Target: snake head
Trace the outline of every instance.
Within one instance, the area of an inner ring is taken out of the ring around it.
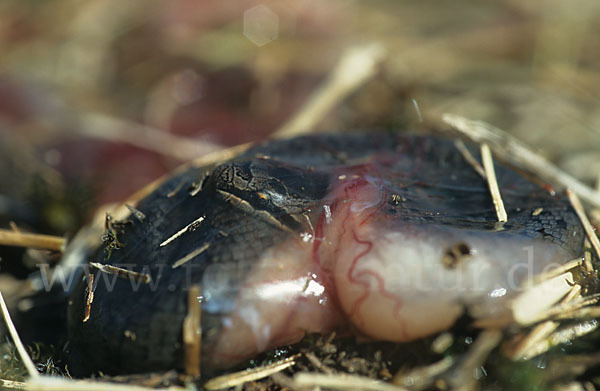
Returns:
[[[211,175],[211,182],[214,189],[231,194],[251,204],[253,208],[280,214],[297,214],[305,211],[324,197],[328,190],[329,176],[311,168],[295,166],[273,160],[256,158],[247,160],[229,162],[216,167]]]

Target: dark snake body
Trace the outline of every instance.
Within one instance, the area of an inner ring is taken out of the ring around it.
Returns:
[[[78,375],[100,370],[111,373],[148,372],[183,367],[182,323],[187,311],[187,288],[202,281],[203,273],[212,265],[234,265],[224,281],[230,287],[219,297],[206,299],[202,306],[203,350],[208,353],[219,330],[221,317],[233,308],[240,285],[254,263],[265,250],[306,228],[299,217],[322,199],[333,181],[337,167],[375,164],[387,181],[391,196],[384,206],[388,213],[406,221],[457,226],[472,230],[490,231],[494,229],[496,216],[486,183],[465,160],[450,140],[427,136],[400,135],[393,133],[355,133],[306,136],[288,140],[268,142],[254,147],[237,157],[218,166],[193,168],[170,177],[135,207],[146,217],[141,219],[132,216],[116,235],[123,248],[113,250],[105,262],[151,275],[151,284],[137,283],[93,270],[96,281],[109,281],[115,284],[97,283],[89,321],[82,323],[86,285],[84,280],[72,296],[69,308],[71,371]],[[557,243],[575,256],[582,250],[583,230],[568,202],[561,195],[554,195],[507,167],[496,163],[496,172],[509,218],[503,231]],[[171,268],[174,263],[205,244],[209,245],[183,267]],[[167,245],[160,246],[171,236],[202,216],[201,221]],[[107,248],[99,248],[90,259],[101,263],[107,256]],[[537,208],[544,208],[540,214],[532,215]],[[477,158],[477,148],[471,148]],[[211,359],[205,354],[204,363]]]

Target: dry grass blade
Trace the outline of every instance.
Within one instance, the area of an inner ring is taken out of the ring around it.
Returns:
[[[140,211],[132,206],[128,204],[125,204],[125,206],[133,216],[135,216],[138,221],[142,222],[144,221],[146,217],[145,214]]]
[[[174,269],[179,267],[185,264],[208,249],[210,246],[210,242],[209,244],[208,242],[203,244],[200,248],[194,250],[185,256],[176,261],[171,267]]]
[[[31,391],[182,391],[187,389],[180,387],[154,388],[125,384],[105,382],[81,380],[72,380],[61,378],[46,376],[40,376],[35,379],[32,379],[26,383],[25,389]]]
[[[8,311],[4,298],[0,291],[0,305],[2,312],[6,325],[15,345],[17,350],[30,377],[33,378],[38,377],[39,375],[38,371],[37,371],[33,362],[29,356],[20,338]]]
[[[270,378],[274,383],[278,385],[284,390],[289,389],[294,390],[295,385],[292,378],[283,374],[282,372],[278,372],[271,375]]]
[[[91,308],[93,303],[94,297],[94,274],[89,274],[87,278],[87,282],[88,282],[87,286],[84,311],[84,316],[82,320],[83,323],[87,322],[91,315]]]
[[[147,274],[137,272],[119,267],[107,264],[102,264],[94,262],[90,262],[90,265],[96,268],[100,271],[104,273],[115,275],[121,278],[128,279],[146,284],[149,284],[151,281],[151,276]]]
[[[0,389],[13,390],[21,390],[26,388],[26,383],[24,382],[0,379]]]
[[[573,284],[572,272],[568,272],[529,287],[512,301],[510,305],[514,319],[519,324],[524,326],[532,324],[547,318],[547,310],[551,307],[571,291]]]
[[[82,126],[76,127],[79,133],[92,138],[116,142],[126,143],[141,148],[156,152],[162,155],[172,157],[181,161],[185,161],[197,158],[197,157],[222,148],[221,146],[205,141],[199,141],[195,139],[174,135],[171,133],[152,127],[98,113],[85,113],[80,116]]]
[[[400,386],[404,386],[414,391],[425,389],[433,385],[437,377],[451,368],[454,363],[454,359],[451,357],[445,357],[445,358],[433,364],[426,366],[413,369],[405,373],[399,373],[394,376],[393,383]]]
[[[422,123],[423,121],[423,117],[420,110],[419,105],[416,99],[412,98],[414,99],[411,99],[413,106],[418,117],[419,122]]]
[[[219,390],[238,386],[250,381],[258,380],[279,372],[294,365],[295,365],[295,359],[299,356],[296,355],[274,363],[250,370],[245,370],[221,376],[216,377],[206,382],[203,387],[207,390]]]
[[[217,164],[224,161],[228,160],[244,152],[248,149],[254,144],[251,143],[246,143],[221,150],[212,152],[200,157],[195,159],[191,162],[183,165],[177,168],[173,173],[178,173],[186,170],[191,167],[200,167],[208,165]]]
[[[596,318],[600,318],[600,307],[595,306],[593,307],[588,307],[575,309],[570,311],[559,314],[554,317],[557,319],[575,319]]]
[[[504,348],[504,352],[507,357],[514,360],[530,359],[534,357],[534,353],[533,348],[542,341],[548,338],[559,326],[559,322],[547,321],[533,327],[531,331],[524,335],[517,341],[509,344]]]
[[[63,251],[66,241],[64,238],[55,236],[17,232],[13,230],[8,230],[0,229],[0,245],[23,247],[55,251]]]
[[[562,274],[573,270],[579,267],[583,264],[583,258],[576,258],[571,260],[564,263],[557,267],[547,271],[538,276],[533,276],[533,285],[535,285],[558,276]]]
[[[492,197],[498,220],[501,224],[507,222],[508,218],[500,192],[495,173],[493,159],[488,145],[484,143],[481,146],[481,152],[483,164],[489,189]]]
[[[562,356],[558,356],[550,359],[546,367],[547,372],[543,377],[550,382],[556,382],[563,383],[565,379],[571,379],[575,377],[580,376],[590,369],[599,365],[600,365],[600,355],[597,353],[593,353],[589,354],[574,354]],[[598,390],[588,381],[589,388],[585,388],[594,391]]]
[[[484,330],[477,338],[472,346],[460,360],[455,367],[446,373],[443,377],[444,382],[452,389],[470,389],[472,385],[476,380],[474,376],[475,371],[482,366],[487,359],[492,350],[496,348],[502,339],[502,331],[493,329],[488,330]],[[440,381],[441,388],[446,388]]]
[[[202,343],[201,320],[201,305],[197,299],[201,294],[200,286],[193,285],[188,292],[188,312],[183,322],[183,336],[185,359],[185,373],[196,378],[201,375],[201,351]]]
[[[302,372],[295,375],[293,379],[294,388],[298,389],[319,388],[338,390],[392,391],[405,391],[408,389],[397,386],[381,381],[365,377],[352,375],[331,375],[316,373],[310,373]]]
[[[579,296],[567,302],[566,301],[562,303],[547,309],[541,316],[541,319],[577,319],[586,316],[577,316],[577,314],[581,314],[600,308],[600,307],[590,307],[597,303],[599,299],[597,295],[585,297]],[[577,290],[578,285],[573,287]]]
[[[454,341],[454,335],[450,332],[444,332],[435,338],[431,345],[431,350],[435,353],[439,354],[443,354],[445,351],[451,347]]]
[[[308,352],[304,354],[307,359],[309,360],[314,367],[320,370],[326,374],[334,374],[336,371],[333,369],[324,364],[315,354],[311,352]]]
[[[592,384],[591,388],[585,387],[584,384],[575,381],[567,384],[560,384],[552,388],[551,391],[595,391],[595,388]]]
[[[593,268],[593,262],[592,264],[594,250],[591,248],[591,244],[587,236],[584,242],[584,249],[586,249],[584,253],[583,261],[586,266],[586,270],[592,270]],[[596,227],[599,224],[595,224]]]
[[[482,178],[486,178],[485,170],[477,160],[471,153],[466,146],[462,140],[458,139],[454,141],[456,147],[463,156],[465,160],[469,163]]]
[[[204,216],[200,216],[200,217],[196,219],[187,225],[182,228],[177,232],[162,242],[162,243],[158,246],[163,247],[167,245],[184,234],[185,233],[193,229],[199,225],[205,218]]]
[[[572,286],[571,290],[569,292],[565,297],[563,300],[563,303],[567,303],[571,302],[577,298],[582,296],[581,295],[582,290],[581,285],[575,284],[577,285]]]
[[[507,356],[513,360],[530,359],[546,352],[553,347],[589,333],[597,329],[598,325],[596,320],[586,321],[557,330],[561,323],[548,319],[564,319],[569,318],[573,319],[592,318],[600,316],[600,308],[596,307],[581,308],[586,306],[595,304],[599,299],[598,295],[584,297],[580,295],[582,289],[580,285],[573,285],[570,290],[560,303],[541,312],[538,316],[539,320],[547,320],[539,324],[526,334],[521,336],[516,340],[505,344],[504,351]],[[583,260],[577,259],[568,263],[572,265],[580,266]],[[560,268],[564,271],[568,269]]]
[[[600,193],[579,181],[533,151],[519,140],[502,130],[483,122],[470,120],[461,116],[447,113],[443,115],[442,120],[454,129],[467,136],[476,142],[488,144],[497,156],[517,166],[536,174],[542,179],[549,182],[558,184],[571,189],[580,196],[597,207],[600,207]]]
[[[473,327],[484,328],[497,328],[516,323],[521,326],[527,326],[540,321],[547,320],[557,313],[564,310],[563,306],[568,306],[571,308],[576,305],[587,305],[596,301],[591,300],[585,304],[581,304],[583,299],[579,298],[569,303],[554,305],[560,300],[571,293],[573,289],[572,272],[568,272],[539,281],[537,279],[528,283],[525,290],[511,300],[507,305],[509,312],[486,318],[476,319],[473,323]]]
[[[574,192],[567,188],[567,194],[573,208],[577,214],[583,226],[589,240],[591,244],[594,249],[597,256],[600,260],[600,241],[597,236],[594,229],[589,220],[578,197]],[[589,273],[594,272],[593,267],[590,259],[588,258],[585,263],[586,269]]]
[[[342,58],[323,85],[309,98],[307,103],[298,111],[294,117],[290,120],[273,135],[276,137],[291,137],[303,134],[311,130],[335,106],[376,73],[377,64],[381,62],[385,55],[383,47],[378,44],[370,44],[364,46],[348,49]]]
[[[548,338],[560,325],[558,322],[548,320],[537,325],[530,331],[515,342],[505,344],[505,354],[511,359],[516,360],[532,358],[534,353],[532,349],[542,341]],[[561,303],[563,305],[568,305],[580,297],[581,287],[578,285],[574,285],[568,294],[563,299]],[[546,318],[550,318],[549,314]]]
[[[590,333],[594,331],[598,328],[598,321],[594,320],[586,321],[560,329],[547,336],[544,337],[528,348],[526,352],[526,358],[531,358],[537,356],[546,352],[550,349],[558,345],[572,341],[574,339]]]

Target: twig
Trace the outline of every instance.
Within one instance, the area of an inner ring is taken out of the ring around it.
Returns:
[[[578,197],[574,192],[567,188],[567,195],[570,201],[573,208],[577,214],[583,226],[589,240],[591,244],[594,249],[597,256],[600,260],[600,241],[597,236],[594,229],[589,220]],[[585,263],[586,271],[590,272],[594,272],[591,260],[587,259]]]
[[[441,119],[454,129],[467,136],[476,142],[489,144],[496,155],[505,160],[522,168],[537,174],[541,178],[546,181],[559,184],[566,188],[570,188],[582,198],[598,207],[600,206],[600,193],[569,175],[544,158],[534,152],[519,140],[502,130],[480,121],[473,121],[458,115],[445,113]]]
[[[66,241],[64,238],[56,236],[47,235],[16,232],[13,230],[8,230],[0,229],[0,245],[23,247],[33,248],[45,250],[58,251],[63,251]]]
[[[495,173],[493,159],[488,145],[484,143],[481,146],[481,151],[483,166],[485,171],[486,177],[495,208],[498,220],[501,224],[507,222],[508,217],[501,196]]]
[[[382,46],[378,44],[370,44],[364,46],[348,49],[328,78],[313,94],[302,108],[282,127],[273,135],[277,137],[291,137],[305,133],[313,128],[332,108],[349,95],[376,73],[377,65],[385,57],[385,52]]]
[[[33,362],[29,356],[24,346],[12,321],[9,313],[4,299],[0,291],[0,305],[5,322],[17,350],[30,377],[33,378],[38,377],[39,375],[38,371],[37,371]]]

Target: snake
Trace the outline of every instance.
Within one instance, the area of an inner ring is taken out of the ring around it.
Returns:
[[[582,254],[584,228],[565,196],[527,174],[497,161],[494,168],[508,220],[500,225],[487,182],[456,147],[454,139],[438,135],[385,131],[317,134],[258,143],[226,161],[176,171],[161,182],[157,188],[133,206],[129,218],[108,222],[104,241],[82,260],[86,273],[72,293],[68,304],[69,366],[72,373],[137,373],[184,368],[183,322],[190,310],[189,295],[193,286],[199,293],[193,302],[200,307],[202,344],[201,363],[204,372],[232,367],[264,351],[300,341],[307,333],[347,332],[368,339],[401,343],[418,339],[449,329],[464,312],[474,317],[495,316],[507,310],[506,303],[528,278]],[[475,159],[481,159],[477,145],[466,143]]]

